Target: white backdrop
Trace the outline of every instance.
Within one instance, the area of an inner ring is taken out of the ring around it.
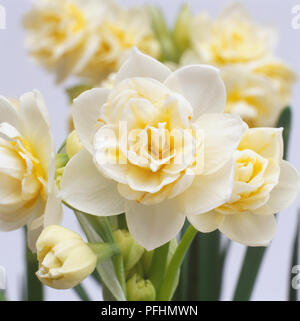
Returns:
[[[7,30],[0,30],[0,94],[10,97],[18,97],[23,93],[36,88],[40,90],[44,96],[51,115],[53,132],[58,146],[65,139],[67,132],[67,118],[68,114],[67,99],[63,88],[55,86],[53,75],[47,73],[31,62],[25,51],[23,43],[22,16],[30,7],[30,0],[0,0],[0,4],[6,8],[7,22]],[[287,296],[289,269],[292,241],[296,226],[296,215],[300,202],[300,196],[297,200],[287,211],[280,213],[276,236],[268,250],[254,290],[252,300],[285,300]],[[294,30],[291,26],[292,15],[291,9],[300,2],[295,0],[243,0],[242,2],[255,20],[262,23],[272,25],[278,30],[280,37],[280,44],[277,50],[277,55],[289,63],[300,76],[300,30]],[[9,300],[19,300],[21,296],[22,279],[24,274],[23,267],[23,230],[6,233],[0,233],[0,262],[7,270],[7,292]],[[226,265],[222,299],[227,300],[231,299],[244,251],[244,246],[237,244],[232,245]],[[295,86],[292,104],[294,113],[292,136],[289,158],[300,171],[300,154],[299,147],[300,127],[296,124],[300,122],[300,86],[299,81]],[[124,5],[137,5],[143,3],[161,5],[169,21],[173,20],[183,0],[118,0]],[[193,11],[207,10],[212,15],[218,14],[223,7],[232,2],[217,0],[192,0],[188,1]],[[72,290],[62,291],[46,289],[46,300],[77,300],[77,297]],[[73,215],[66,210],[63,225],[79,232],[79,227]],[[90,291],[94,300],[101,300],[101,291],[89,278],[84,283]]]

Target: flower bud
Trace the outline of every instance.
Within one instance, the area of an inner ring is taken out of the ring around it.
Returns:
[[[66,151],[69,158],[70,159],[75,155],[81,150],[83,149],[83,146],[75,130],[73,130],[69,135],[66,142]]]
[[[63,227],[53,225],[44,229],[39,238],[36,245],[39,264],[39,269],[36,274],[40,281],[47,286],[58,289],[66,289],[74,287],[81,282],[93,272],[96,266],[97,261],[97,257],[94,253],[78,234]]]
[[[190,43],[190,24],[192,20],[192,15],[188,4],[185,4],[181,9],[178,15],[175,26],[174,33],[174,41],[180,53],[182,53],[189,47]]]
[[[141,279],[139,275],[134,273],[133,277],[128,280],[126,284],[127,292],[127,297],[129,301],[154,301],[156,296],[156,292],[154,287],[150,280]]]
[[[131,268],[135,266],[141,258],[145,250],[144,248],[135,242],[135,241],[129,232],[125,230],[118,230],[114,232],[114,236],[121,250],[122,255],[124,262],[124,267],[126,272],[128,272]]]

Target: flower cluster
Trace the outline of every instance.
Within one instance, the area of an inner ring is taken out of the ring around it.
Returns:
[[[141,8],[126,10],[107,0],[39,0],[25,17],[26,41],[31,56],[48,69],[55,72],[59,83],[74,74],[87,82],[68,90],[71,99],[74,128],[56,155],[50,128],[49,116],[41,94],[37,91],[24,94],[15,104],[0,96],[0,230],[10,231],[27,225],[29,246],[37,255],[39,266],[37,276],[43,284],[59,289],[75,287],[96,269],[106,293],[119,300],[150,300],[171,298],[178,282],[180,263],[184,256],[183,249],[189,241],[177,249],[177,236],[188,221],[188,239],[198,231],[205,233],[219,230],[231,240],[250,246],[268,246],[275,233],[276,223],[274,215],[289,206],[296,197],[300,187],[300,174],[283,156],[283,128],[274,128],[282,109],[289,103],[295,75],[285,64],[275,57],[273,51],[275,35],[272,30],[253,23],[240,6],[229,7],[219,18],[214,20],[203,14],[193,16],[185,6],[180,13],[173,33],[168,30],[158,10]],[[62,203],[74,211],[87,238],[87,243],[76,233],[61,227]],[[163,287],[160,283],[158,272],[167,279]],[[160,258],[164,271],[159,271],[155,265]]]
[[[136,241],[148,250],[154,249],[173,239],[182,228],[186,217],[200,231],[209,232],[218,228],[231,239],[247,245],[267,245],[273,237],[275,230],[274,214],[288,206],[297,195],[300,183],[299,174],[288,162],[283,161],[282,129],[265,128],[251,129],[237,116],[225,113],[226,97],[225,87],[218,70],[211,66],[193,65],[181,68],[172,73],[166,66],[135,49],[116,75],[113,88],[97,88],[84,92],[74,101],[73,114],[75,128],[84,148],[70,160],[65,168],[61,183],[61,196],[70,205],[80,211],[100,216],[118,215],[125,212],[129,230]]]
[[[128,10],[121,8],[111,0],[40,0],[35,2],[33,9],[27,13],[24,19],[24,24],[26,31],[26,43],[31,56],[47,69],[55,72],[57,81],[60,82],[64,80],[70,75],[75,75],[88,78],[89,82],[96,83],[103,79],[111,73],[117,71],[121,64],[126,58],[131,47],[136,46],[149,55],[158,58],[160,53],[160,48],[151,28],[151,22],[146,10],[142,8],[135,8]]]
[[[277,33],[269,27],[259,25],[252,22],[245,9],[238,3],[225,9],[223,13],[216,19],[212,19],[206,14],[201,13],[192,17],[182,27],[187,29],[189,45],[181,57],[180,64],[201,63],[214,65],[221,69],[222,77],[226,86],[228,99],[226,108],[226,112],[238,114],[252,127],[275,126],[281,110],[290,103],[291,95],[291,87],[297,77],[290,68],[274,55],[274,49],[277,42]]]

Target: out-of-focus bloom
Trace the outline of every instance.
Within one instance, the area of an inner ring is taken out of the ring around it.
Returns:
[[[72,206],[84,212],[100,216],[113,215],[125,212],[130,233],[138,243],[148,250],[155,248],[174,238],[183,225],[186,215],[198,214],[214,208],[227,201],[232,189],[234,165],[233,156],[246,127],[239,117],[223,113],[226,100],[225,88],[218,71],[211,66],[187,66],[172,73],[168,68],[152,58],[141,53],[137,50],[133,50],[131,55],[118,72],[112,89],[96,88],[82,94],[73,103],[73,118],[76,131],[86,150],[80,152],[70,160],[65,169],[61,185],[61,193],[64,200]]]
[[[8,231],[17,229],[27,224],[28,228],[29,246],[34,251],[36,240],[43,227],[52,224],[60,224],[62,212],[60,201],[56,196],[55,177],[55,148],[52,136],[50,130],[49,116],[41,94],[36,91],[23,94],[19,101],[19,107],[14,106],[5,97],[0,97],[0,230]]]
[[[96,83],[103,79],[110,73],[118,69],[122,60],[126,59],[128,50],[133,46],[137,46],[143,51],[155,57],[159,56],[159,46],[153,35],[149,18],[146,11],[142,9],[125,10],[116,5],[114,1],[109,0],[40,0],[35,2],[32,10],[25,16],[24,23],[26,30],[26,44],[31,55],[46,68],[55,72],[58,83],[64,80],[71,74],[87,77],[90,82]]]
[[[79,74],[79,75],[93,80],[94,83],[98,83],[108,77],[110,73],[115,72],[119,69],[121,65],[128,57],[131,48],[135,46],[145,53],[155,58],[158,58],[160,54],[160,47],[158,42],[155,37],[151,27],[151,22],[146,9],[144,8],[134,8],[127,10],[115,6],[114,10],[111,11],[108,16],[103,17],[101,22],[95,32],[99,35],[100,40],[96,51],[89,61]]]
[[[97,256],[89,247],[78,234],[61,226],[52,225],[43,230],[36,244],[39,264],[39,269],[36,274],[40,281],[47,286],[58,289],[66,289],[74,287],[81,282],[93,272],[96,266],[97,260]]]
[[[200,14],[194,17],[190,29],[190,37],[193,48],[203,63],[207,63],[220,66],[228,64],[246,63],[264,58],[272,53],[276,40],[276,35],[272,29],[253,23],[248,16],[244,8],[239,5],[233,5],[225,9],[221,16],[217,19],[213,20],[205,14]]]
[[[255,62],[253,62],[250,66],[253,71],[254,72],[264,76],[271,80],[276,89],[280,96],[280,103],[284,107],[290,104],[291,96],[292,86],[296,80],[296,76],[294,72],[283,62],[275,58],[268,58]]]
[[[68,136],[66,143],[66,152],[69,158],[70,159],[84,148],[75,130],[73,130]]]
[[[275,126],[281,110],[290,103],[292,86],[296,79],[294,72],[285,64],[273,56],[276,36],[275,32],[268,28],[259,25],[252,22],[241,5],[235,5],[227,8],[221,16],[214,20],[202,14],[195,17],[190,24],[190,34],[191,48],[186,51],[181,58],[180,65],[199,63],[206,63],[214,65],[220,68],[228,91],[228,104],[226,111],[237,113],[251,126]]]
[[[300,186],[300,177],[298,172],[289,162],[282,160],[283,152],[282,129],[266,128],[254,128],[248,130],[244,136],[239,146],[235,156],[236,162],[234,187],[230,200],[224,204],[209,212],[204,214],[189,217],[190,222],[199,230],[203,232],[209,232],[218,228],[223,233],[229,238],[237,242],[250,246],[266,246],[271,240],[275,232],[276,222],[273,214],[277,213],[288,207],[296,197]]]
[[[24,26],[26,30],[26,45],[32,57],[40,63],[47,69],[55,72],[58,82],[65,80],[71,73],[75,73],[83,67],[94,52],[99,41],[98,36],[93,32],[99,23],[104,12],[108,11],[108,1],[84,0],[39,0],[34,2],[33,9],[24,16]]]
[[[244,121],[251,127],[271,126],[275,125],[282,110],[285,106],[282,102],[280,93],[275,83],[265,76],[255,72],[248,67],[239,65],[234,66],[228,66],[221,69],[221,74],[226,86],[227,94],[227,99],[226,112],[233,113],[241,116]]]
[[[156,292],[154,287],[150,280],[146,280],[141,278],[138,274],[134,274],[127,282],[126,284],[127,292],[127,297],[129,301],[154,301],[156,296]]]

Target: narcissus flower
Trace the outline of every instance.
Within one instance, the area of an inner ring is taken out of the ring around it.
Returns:
[[[186,215],[197,214],[211,210],[227,201],[231,194],[233,181],[234,165],[233,155],[247,126],[238,117],[223,113],[226,100],[225,88],[218,71],[215,67],[197,65],[184,67],[173,73],[165,66],[152,58],[141,53],[137,50],[133,50],[131,55],[118,72],[112,89],[104,88],[95,88],[82,94],[74,101],[73,118],[76,131],[85,148],[71,159],[65,169],[61,184],[61,194],[65,201],[75,208],[87,213],[106,216],[119,214],[125,211],[129,230],[137,242],[148,250],[153,249],[174,238],[183,225]]]
[[[27,224],[28,225],[29,247],[34,250],[36,240],[43,227],[52,224],[60,224],[62,213],[60,201],[56,196],[55,177],[55,148],[52,136],[50,130],[49,116],[41,94],[36,91],[24,94],[20,99],[18,107],[14,106],[5,97],[0,97],[0,230],[8,231],[17,229]]]
[[[276,43],[277,38],[275,32],[270,28],[253,23],[247,14],[246,10],[240,4],[236,4],[226,8],[222,14],[218,19],[213,20],[208,16],[204,14],[200,14],[194,18],[190,26],[190,36],[193,49],[203,62],[215,65],[221,66],[225,64],[247,63],[265,58],[271,54]]]
[[[25,35],[26,45],[32,57],[47,69],[56,73],[56,77],[58,82],[65,80],[71,73],[75,73],[83,67],[91,56],[95,51],[100,38],[92,32],[98,25],[103,13],[107,11],[108,2],[105,1],[101,2],[93,0],[41,0],[35,1],[32,10],[27,13],[24,18]]]
[[[81,282],[95,270],[97,261],[97,256],[89,247],[78,234],[61,226],[57,226],[53,225],[46,228],[41,234],[36,245],[39,264],[39,269],[36,274],[40,281],[47,286],[58,289],[66,289],[74,287]]]
[[[222,67],[221,71],[222,79],[224,80],[227,92],[227,99],[226,112],[237,114],[251,127],[271,126],[275,125],[282,110],[285,106],[282,101],[279,89],[272,80],[248,67],[240,65]]]
[[[26,31],[26,45],[32,57],[47,69],[54,72],[58,82],[64,81],[70,74],[86,77],[91,82],[96,83],[104,79],[108,74],[117,70],[128,55],[128,50],[133,46],[137,46],[146,53],[156,57],[161,53],[158,42],[155,38],[151,28],[151,22],[145,9],[135,9],[127,10],[120,7],[112,0],[39,0],[34,2],[34,8],[25,15],[24,24]]]
[[[234,187],[229,201],[209,212],[204,214],[189,217],[190,222],[200,231],[205,232],[209,232],[218,228],[223,233],[229,238],[237,242],[250,246],[266,246],[271,240],[274,235],[276,226],[274,214],[279,212],[288,207],[296,197],[300,187],[300,177],[298,172],[289,162],[282,160],[283,154],[282,129],[266,128],[257,128],[253,129],[249,129],[244,136],[237,150],[235,157],[236,162]]]

